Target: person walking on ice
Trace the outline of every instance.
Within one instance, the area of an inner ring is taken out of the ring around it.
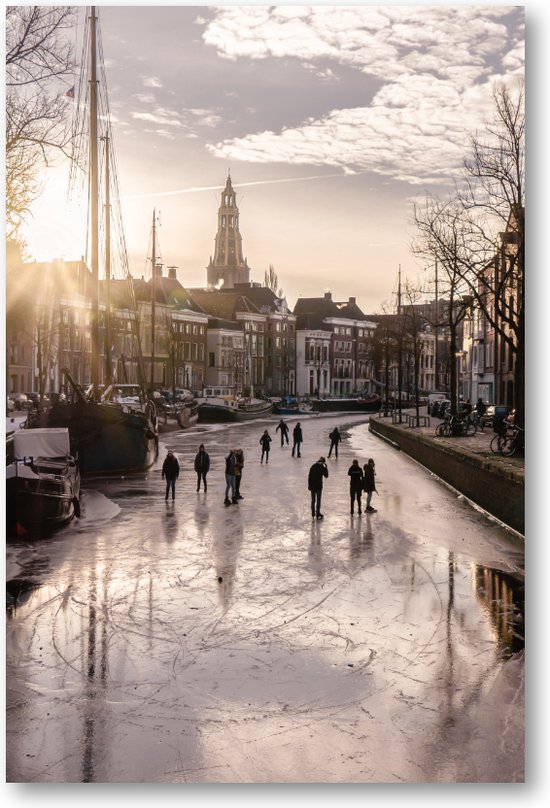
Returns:
[[[363,467],[364,477],[363,488],[367,494],[366,511],[372,513],[377,511],[371,505],[372,496],[374,491],[377,491],[375,483],[375,465],[374,461],[371,457]]]
[[[292,457],[296,456],[295,455],[295,451],[297,453],[297,457],[301,457],[301,453],[300,449],[303,439],[303,435],[301,427],[300,422],[298,422],[294,428],[293,433],[293,440]]]
[[[308,489],[311,494],[311,506],[312,518],[322,519],[323,515],[320,510],[323,486],[323,478],[328,478],[329,474],[325,458],[321,456],[318,461],[311,466],[308,476]]]
[[[228,506],[232,504],[238,504],[238,500],[236,499],[235,484],[235,452],[232,448],[226,458],[225,469],[225,475],[226,483],[224,505]],[[228,495],[231,489],[231,500]]]
[[[348,475],[350,478],[351,515],[354,516],[354,506],[355,500],[357,500],[358,508],[358,514],[362,515],[361,502],[361,498],[363,489],[364,475],[357,459],[354,459],[351,466],[348,471]]]
[[[235,453],[235,498],[238,500],[243,498],[240,492],[240,488],[242,477],[242,471],[244,467],[244,453],[243,449],[238,449]]]
[[[162,479],[166,481],[166,485],[165,500],[168,501],[170,489],[172,494],[172,500],[175,500],[175,484],[180,472],[180,466],[178,460],[170,448],[163,463],[161,474]]]
[[[331,440],[328,456],[330,459],[333,448],[334,449],[336,459],[338,456],[338,445],[341,440],[341,434],[336,426],[329,436]]]
[[[266,458],[266,464],[268,464],[270,445],[272,439],[269,435],[267,428],[263,434],[259,441],[262,446],[261,460],[261,464],[263,464],[264,454]]]
[[[210,467],[210,459],[208,454],[205,450],[204,444],[200,444],[199,449],[194,462],[194,469],[197,474],[197,492],[199,492],[201,480],[202,479],[205,493],[207,490],[207,483],[206,476]]]
[[[281,434],[280,436],[281,440],[281,447],[283,447],[285,440],[287,445],[289,444],[289,429],[287,425],[282,418],[276,428],[276,432],[280,430]]]

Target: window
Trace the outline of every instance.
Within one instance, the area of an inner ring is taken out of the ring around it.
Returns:
[[[185,346],[185,358],[188,360],[192,359],[191,358],[191,343],[186,341]]]
[[[194,342],[196,343],[193,343],[193,360],[195,360],[195,362],[198,358],[198,343]]]
[[[213,368],[214,366],[215,368],[215,356],[214,352],[209,352],[209,367]]]
[[[204,361],[205,347],[203,343],[201,343],[199,347],[199,358],[202,363]]]
[[[195,335],[197,335],[198,331],[198,327],[197,325],[193,325],[192,329],[192,333]]]

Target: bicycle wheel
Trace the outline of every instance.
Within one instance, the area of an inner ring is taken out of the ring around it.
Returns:
[[[444,422],[442,422],[436,427],[435,431],[435,435],[441,438],[444,434],[444,426],[445,426]]]
[[[511,456],[515,453],[516,445],[515,436],[505,436],[500,439],[500,454],[503,456]]]
[[[449,437],[452,433],[452,427],[450,423],[451,422],[444,422],[442,425],[443,429],[442,430],[442,435],[446,437]]]
[[[500,454],[500,442],[502,441],[502,437],[499,435],[495,435],[492,439],[490,445],[490,449],[492,453],[496,454]]]
[[[476,434],[477,430],[477,426],[474,423],[470,422],[466,425],[465,432],[466,436],[472,436]]]

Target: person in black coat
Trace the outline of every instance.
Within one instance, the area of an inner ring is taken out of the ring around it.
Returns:
[[[371,457],[363,468],[364,475],[363,486],[367,496],[366,511],[372,513],[377,511],[370,505],[372,498],[373,492],[377,490],[375,483],[375,465],[374,461]]]
[[[195,458],[194,465],[194,469],[197,474],[197,493],[200,489],[200,483],[202,478],[205,493],[207,490],[207,483],[206,476],[210,467],[210,459],[208,454],[205,450],[204,444],[200,444],[198,453]]]
[[[226,483],[224,505],[228,506],[232,504],[237,506],[239,503],[236,497],[235,476],[235,471],[236,461],[235,450],[231,449],[225,460],[225,475]],[[231,490],[231,500],[228,495]]]
[[[243,498],[240,492],[240,487],[242,478],[242,474],[244,466],[244,452],[242,448],[235,451],[235,498],[238,500]]]
[[[281,447],[283,447],[285,440],[287,445],[289,444],[289,436],[288,438],[289,432],[288,426],[282,418],[276,428],[276,431],[281,431]]]
[[[166,485],[165,500],[168,500],[170,489],[172,493],[172,500],[175,500],[175,484],[180,472],[180,468],[179,463],[172,450],[168,450],[167,455],[163,463],[161,474],[162,479],[166,479]]]
[[[308,476],[308,489],[311,494],[311,504],[312,518],[322,519],[323,515],[320,511],[323,486],[323,478],[328,478],[329,474],[325,458],[321,457],[318,461],[311,466]]]
[[[354,459],[351,466],[348,471],[348,475],[350,476],[350,487],[351,509],[351,515],[354,515],[354,503],[357,498],[358,509],[358,513],[360,516],[362,512],[361,505],[361,499],[363,488],[363,471],[359,465],[358,459]]]
[[[301,427],[299,421],[294,428],[293,433],[293,440],[292,457],[294,457],[296,452],[298,457],[301,457],[300,447],[303,440],[303,436]]]
[[[263,464],[264,454],[266,458],[266,464],[268,463],[271,439],[267,430],[264,430],[263,434],[259,441],[262,446],[261,462]]]
[[[341,440],[341,434],[336,426],[329,435],[331,442],[328,456],[330,459],[333,448],[334,448],[336,459],[338,456],[338,445]]]

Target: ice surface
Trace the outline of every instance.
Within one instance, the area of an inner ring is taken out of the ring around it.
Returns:
[[[158,464],[145,476],[83,483],[83,517],[48,541],[16,543],[8,547],[8,573],[18,580],[22,597],[10,610],[7,628],[7,781],[44,782],[510,782],[523,780],[523,672],[521,595],[524,546],[504,528],[472,508],[421,467],[370,434],[362,416],[334,417],[300,418],[304,433],[301,458],[291,458],[291,447],[279,447],[278,418],[245,424],[205,426],[171,434],[160,450]],[[376,514],[351,517],[347,471],[353,458],[375,457],[379,492]],[[323,494],[323,520],[311,520],[306,473],[320,454],[328,456],[329,433],[336,423],[344,435],[337,460],[331,457]],[[241,504],[224,507],[224,459],[229,447],[245,449]],[[160,469],[169,444],[182,464],[174,504],[165,502]],[[207,492],[197,493],[193,461],[201,442],[212,457]],[[259,437],[267,426],[273,439],[268,465],[260,465]]]

